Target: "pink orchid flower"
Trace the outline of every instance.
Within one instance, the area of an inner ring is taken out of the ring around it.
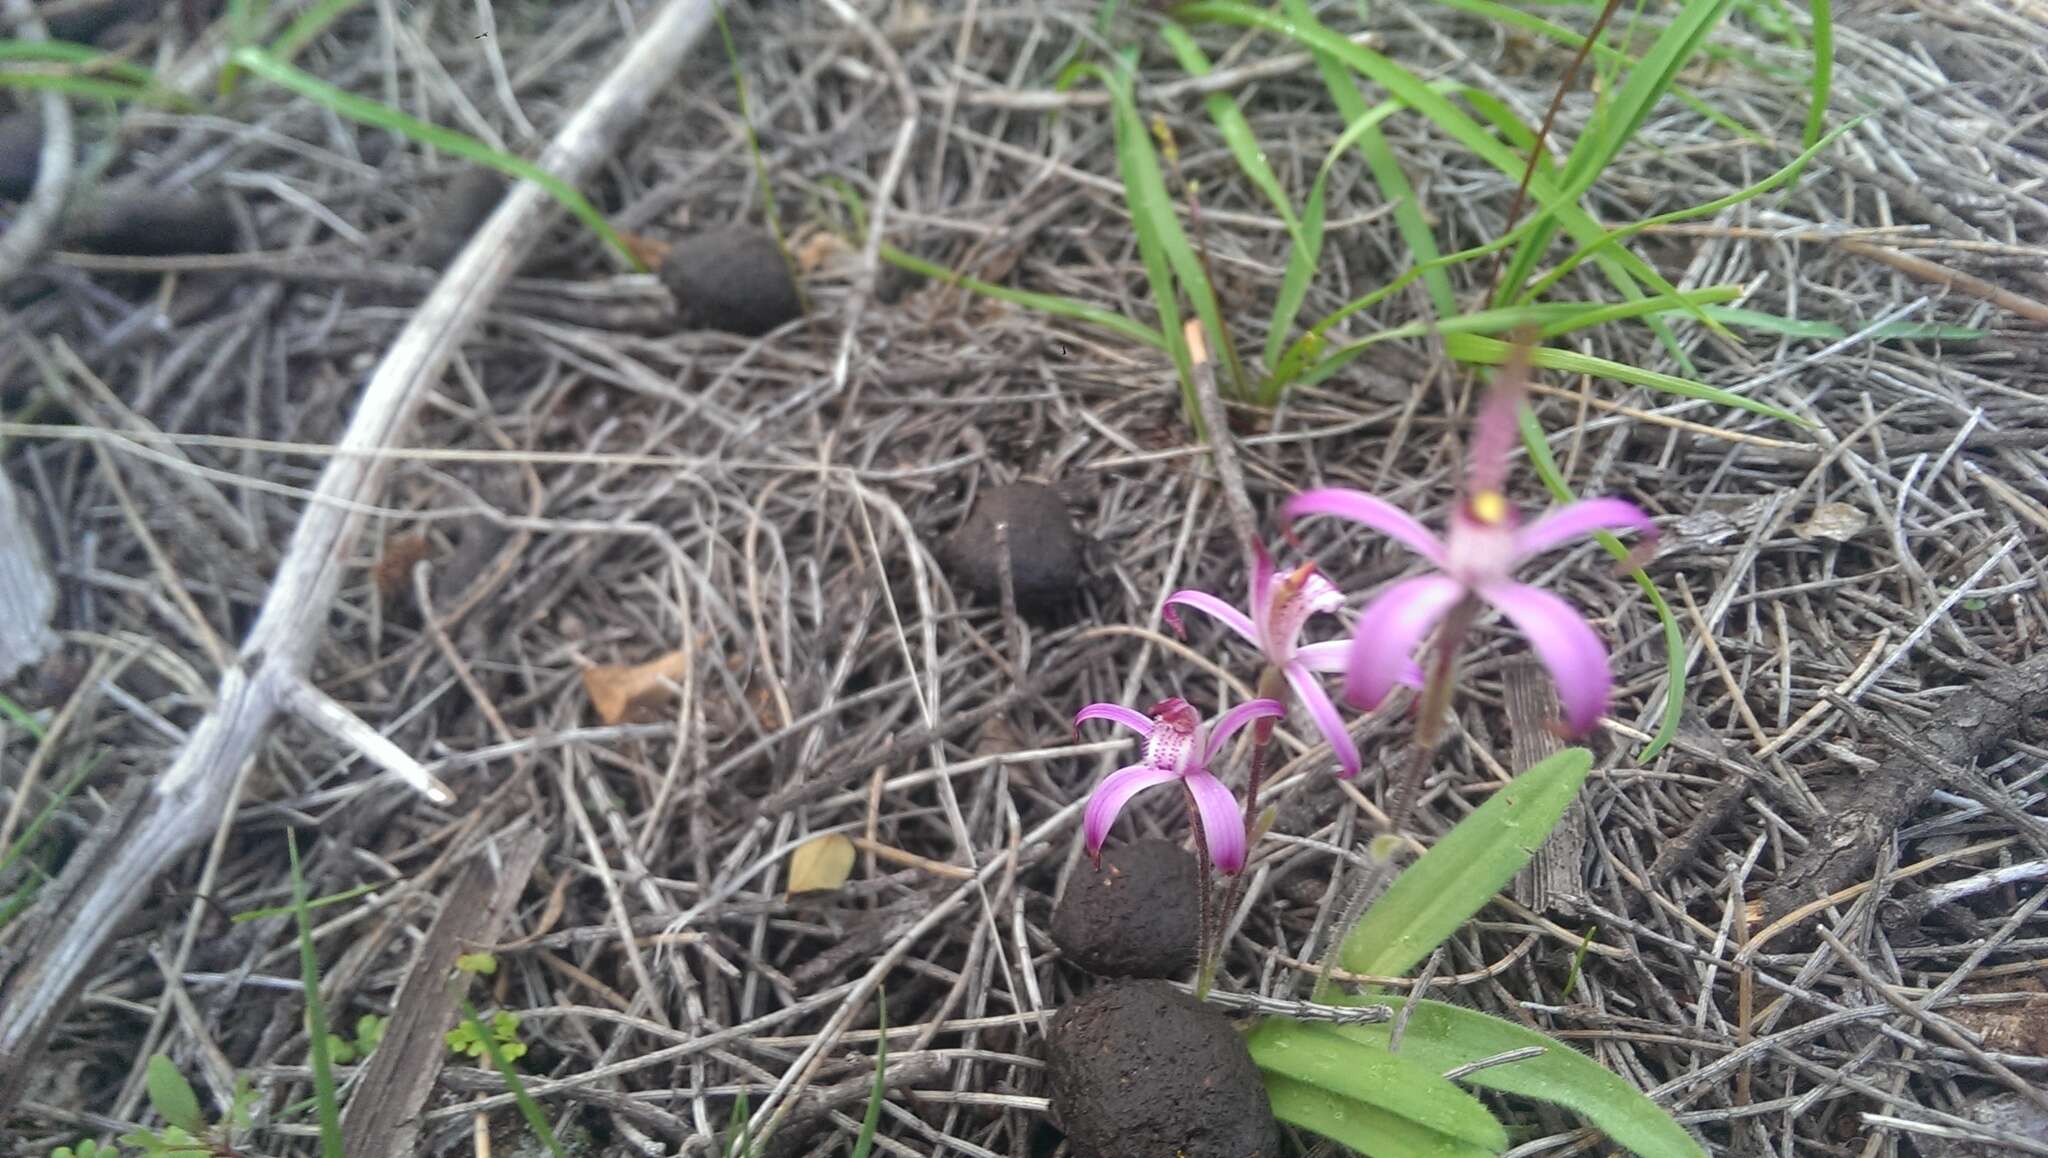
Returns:
[[[1511,580],[1514,570],[1525,561],[1595,531],[1633,529],[1654,540],[1657,528],[1636,505],[1614,497],[1583,500],[1551,511],[1524,526],[1503,493],[1509,453],[1515,436],[1521,391],[1505,374],[1475,419],[1466,495],[1451,517],[1447,536],[1440,539],[1411,516],[1377,497],[1347,488],[1320,488],[1297,495],[1282,508],[1285,521],[1326,513],[1362,523],[1404,544],[1438,568],[1440,573],[1398,580],[1375,597],[1362,612],[1349,649],[1343,697],[1356,708],[1375,708],[1401,679],[1424,635],[1462,604],[1469,616],[1481,603],[1499,610],[1528,640],[1555,680],[1569,730],[1576,735],[1589,731],[1606,710],[1613,681],[1608,654],[1596,632],[1570,604],[1550,592]]]
[[[1076,715],[1075,726],[1092,719],[1110,720],[1139,732],[1145,739],[1143,762],[1111,772],[1092,794],[1084,813],[1084,829],[1089,856],[1097,858],[1116,817],[1131,798],[1144,789],[1179,780],[1193,805],[1210,859],[1227,875],[1242,870],[1248,853],[1244,823],[1232,794],[1207,767],[1235,733],[1254,720],[1283,715],[1285,708],[1273,699],[1252,700],[1225,713],[1211,730],[1192,706],[1178,697],[1163,700],[1145,713],[1110,703],[1089,704]]]
[[[1342,779],[1354,778],[1360,770],[1360,755],[1335,707],[1314,673],[1344,671],[1349,647],[1342,639],[1301,645],[1300,634],[1311,615],[1340,611],[1344,603],[1344,593],[1307,563],[1281,577],[1262,545],[1255,544],[1255,568],[1250,582],[1249,616],[1213,594],[1191,589],[1176,591],[1166,599],[1162,617],[1177,634],[1184,632],[1175,604],[1198,609],[1225,625],[1261,651],[1268,663],[1284,676],[1316,726],[1330,744]]]

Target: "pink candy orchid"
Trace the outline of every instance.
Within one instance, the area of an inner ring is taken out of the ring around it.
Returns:
[[[1145,738],[1143,762],[1114,771],[1096,788],[1085,809],[1084,828],[1088,853],[1097,858],[1117,815],[1132,797],[1147,788],[1179,780],[1191,800],[1210,859],[1227,875],[1242,870],[1248,851],[1243,818],[1231,793],[1207,767],[1235,733],[1254,720],[1284,715],[1284,706],[1271,699],[1252,700],[1225,713],[1211,730],[1187,701],[1172,697],[1153,706],[1148,714],[1115,704],[1097,703],[1085,707],[1076,716],[1075,725],[1098,719],[1114,721],[1138,732]]]
[[[1174,605],[1186,606],[1207,613],[1259,649],[1267,661],[1287,680],[1315,725],[1330,744],[1344,780],[1357,776],[1361,758],[1335,707],[1314,673],[1344,671],[1347,661],[1348,643],[1338,640],[1301,645],[1300,634],[1311,615],[1336,612],[1344,605],[1344,594],[1309,563],[1280,576],[1263,546],[1255,545],[1255,567],[1250,584],[1249,616],[1213,594],[1191,589],[1176,591],[1166,599],[1162,618],[1179,634],[1183,628]]]
[[[1579,501],[1549,512],[1525,526],[1502,492],[1522,394],[1514,375],[1504,373],[1474,423],[1466,493],[1451,518],[1447,536],[1441,539],[1400,509],[1374,496],[1344,488],[1322,488],[1298,494],[1283,507],[1282,517],[1289,522],[1314,514],[1334,515],[1362,523],[1402,543],[1437,567],[1440,573],[1398,580],[1375,597],[1362,612],[1349,648],[1343,697],[1356,708],[1376,708],[1408,670],[1420,641],[1455,608],[1464,608],[1456,622],[1465,624],[1481,603],[1497,609],[1526,637],[1554,679],[1571,733],[1587,733],[1606,710],[1613,680],[1607,651],[1592,627],[1570,604],[1550,592],[1511,580],[1514,569],[1527,560],[1594,531],[1632,529],[1654,539],[1657,532],[1649,517],[1632,503],[1611,497]]]

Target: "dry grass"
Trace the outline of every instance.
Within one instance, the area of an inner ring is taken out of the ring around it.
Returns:
[[[299,827],[312,892],[379,887],[317,914],[327,1007],[340,1023],[389,1008],[452,867],[522,816],[547,834],[487,998],[522,1015],[527,1071],[560,1130],[613,1153],[711,1153],[738,1091],[824,1125],[810,1153],[841,1153],[867,1091],[876,989],[890,1005],[888,1154],[1042,1154],[1044,1018],[1083,982],[1045,937],[1051,901],[1078,859],[1078,801],[1121,749],[1072,741],[1071,713],[1088,700],[1239,699],[1248,655],[1205,627],[1185,646],[1154,630],[1159,599],[1184,584],[1238,594],[1238,546],[1160,357],[941,287],[872,279],[858,254],[822,245],[808,322],[760,343],[664,329],[660,292],[566,229],[465,348],[401,457],[314,669],[318,683],[426,761],[461,799],[434,809],[292,724],[261,752],[217,844],[153,885],[133,929],[94,974],[10,1132],[24,1155],[141,1116],[141,1066],[157,1050],[215,1089],[238,1073],[270,1093],[256,1153],[306,1151],[309,1083],[290,920],[226,921],[286,898],[284,829]],[[1963,688],[2042,649],[2048,517],[2042,328],[1931,269],[2048,300],[2048,37],[2023,14],[1963,1],[1841,13],[1838,112],[1877,111],[1787,195],[1652,235],[1643,250],[1683,287],[1757,279],[1749,307],[1861,329],[1900,317],[1991,329],[1969,344],[1754,339],[1738,349],[1681,326],[1702,377],[1809,416],[1804,432],[1596,382],[1557,382],[1539,408],[1575,487],[1630,496],[1665,521],[1654,574],[1682,611],[1690,648],[1682,743],[1648,766],[1633,761],[1663,696],[1661,632],[1641,598],[1590,550],[1557,558],[1544,574],[1603,619],[1623,691],[1590,795],[1582,906],[1545,915],[1502,903],[1453,941],[1435,984],[1449,998],[1546,1027],[1667,1100],[1719,1150],[1786,1154],[1926,1152],[2012,1085],[2048,1082],[2040,885],[2021,876],[1902,924],[1885,915],[1929,887],[2043,857],[2028,827],[1947,783],[1832,903],[1767,939],[1756,900],[1809,845],[1817,802],[1888,755],[1879,720],[1909,731],[1948,712]],[[99,824],[125,783],[154,774],[206,703],[368,367],[429,281],[396,259],[447,166],[260,91],[243,121],[146,115],[116,180],[220,182],[245,206],[261,255],[189,263],[57,258],[15,288],[0,398],[42,397],[36,431],[13,428],[5,461],[58,559],[69,668],[17,693],[61,713],[35,784],[22,782],[34,743],[0,721],[0,807],[38,808],[67,768],[102,759],[55,824],[57,856]],[[825,221],[837,178],[886,205],[889,240],[978,276],[1148,314],[1099,107],[1049,90],[1059,54],[1093,38],[1094,4],[980,6],[973,23],[912,3],[855,26],[824,4],[734,14],[775,196],[793,226]],[[350,16],[315,72],[529,149],[624,40],[623,5],[505,6],[480,41],[467,4]],[[1423,344],[1406,345],[1244,423],[1240,450],[1257,507],[1319,481],[1369,487],[1436,517],[1451,491],[1450,428],[1467,383]],[[1304,727],[1286,730],[1279,831],[1251,879],[1221,989],[1299,997],[1377,790],[1338,785]],[[655,238],[757,216],[758,188],[714,43],[590,191],[623,227]],[[960,602],[929,553],[983,486],[1021,476],[1059,481],[1096,546],[1087,592],[1063,622],[1032,624]],[[1616,164],[1592,208],[1617,222],[1725,196],[1786,160],[1673,105]],[[1168,103],[1228,305],[1253,318],[1277,286],[1286,238],[1185,95]],[[1420,71],[1484,81],[1539,113],[1565,57],[1453,13],[1376,8],[1387,51]],[[1506,640],[1492,634],[1421,816],[1440,832],[1499,781]],[[1513,189],[1398,117],[1387,126],[1451,249],[1494,236]],[[1404,260],[1370,185],[1356,169],[1332,187],[1332,255],[1311,315],[1383,282]],[[1283,179],[1301,189],[1339,125],[1309,70],[1239,89]],[[583,668],[687,654],[671,716],[607,728],[590,717]],[[428,1153],[468,1153],[479,1109],[507,1148],[516,1120],[494,1072],[468,1061],[445,1068],[428,1116]],[[1797,137],[1802,90],[1731,63],[1686,80],[1693,92],[1775,140]],[[785,899],[780,880],[793,845],[827,830],[859,835],[865,854],[843,891]],[[2039,814],[2048,740],[2023,730],[1990,745],[1979,788]],[[1364,592],[1408,565],[1389,547],[1316,527],[1308,546],[1348,588]],[[1616,325],[1585,337],[1586,352],[1671,371],[1645,329]],[[417,582],[376,583],[376,547],[425,535]],[[1581,1142],[1569,1117],[1519,1106],[1530,1152]],[[1841,543],[1802,531],[1820,505],[1847,504],[1867,524]],[[1723,42],[1797,71],[1798,57],[1735,24]],[[1389,714],[1360,734],[1393,750],[1407,725]],[[1139,828],[1178,833],[1175,810],[1139,807]],[[1398,298],[1379,323],[1410,321],[1420,293]],[[899,170],[889,164],[906,117],[917,127]],[[1590,108],[1577,96],[1559,121],[1568,139]]]

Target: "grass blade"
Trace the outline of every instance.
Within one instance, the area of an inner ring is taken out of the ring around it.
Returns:
[[[245,46],[234,51],[231,61],[263,79],[313,100],[354,121],[398,133],[428,146],[495,168],[507,175],[540,185],[619,253],[635,271],[646,272],[646,268],[601,213],[578,190],[529,161],[507,154],[463,133],[416,119],[381,103],[345,91],[304,72],[258,48]]]
[[[878,1007],[876,1072],[874,1083],[851,1158],[869,1158],[879,1126],[879,1120],[886,1093],[886,1077],[888,1046],[887,1040],[888,1026],[885,994],[877,990]]]
[[[1798,426],[1807,424],[1796,415],[1773,405],[1687,379],[1571,351],[1539,346],[1531,351],[1531,365],[1572,373],[1603,377],[1679,396],[1712,402],[1725,407],[1736,408]],[[1477,365],[1500,365],[1506,363],[1511,348],[1508,343],[1478,334],[1446,334],[1445,351],[1454,359]]]
[[[1446,271],[1438,262],[1442,255],[1410,182],[1375,123],[1358,135],[1356,145],[1384,199],[1392,206],[1397,231],[1409,249],[1438,317],[1451,317],[1459,311]],[[1338,111],[1347,122],[1355,125],[1371,113],[1342,65],[1351,63],[1339,54],[1304,42],[1315,54],[1319,71]],[[1351,44],[1319,25],[1305,0],[1285,0],[1287,21],[1308,24],[1345,45]],[[1189,13],[1183,18],[1200,18],[1203,14]],[[1390,84],[1388,92],[1401,96]]]
[[[975,293],[1035,311],[1095,326],[1162,350],[1168,346],[1159,332],[1122,315],[1067,297],[1011,288],[979,280],[927,261],[885,243],[881,247],[880,256],[892,265],[944,283],[960,286]]]
[[[329,1032],[320,992],[320,973],[307,905],[307,897],[294,831],[286,830],[294,914],[297,930],[302,983],[306,1002],[305,1022],[309,1038],[309,1048],[323,1158],[345,1158],[343,1147],[334,1075],[329,1046]]]
[[[1676,617],[1659,590],[1642,569],[1635,568],[1629,574],[1652,605],[1662,627],[1667,663],[1667,683],[1659,727],[1637,760],[1646,765],[1667,747],[1675,736],[1682,716],[1685,675],[1685,645]],[[1520,414],[1522,436],[1534,470],[1558,504],[1573,502],[1576,497],[1559,470],[1543,430],[1532,409],[1525,405]],[[1595,533],[1595,540],[1618,562],[1626,562],[1632,552],[1614,536],[1604,531]]]
[[[1810,102],[1801,142],[1810,148],[1822,140],[1827,104],[1832,86],[1834,42],[1831,0],[1810,0],[1813,60]]]
[[[492,1032],[483,1025],[473,1005],[465,996],[462,1001],[465,1023],[505,1082],[530,1130],[547,1148],[552,1158],[568,1158],[543,1110],[527,1090],[518,1072],[504,1056]]]
[[[292,62],[337,19],[360,4],[362,0],[321,0],[297,15],[284,31],[270,43],[269,52],[281,61]]]
[[[1310,18],[1299,0],[1291,0],[1288,16],[1251,7],[1240,0],[1201,0],[1175,10],[1182,19],[1205,19],[1263,30],[1287,37],[1316,52],[1328,55],[1374,82],[1433,122],[1440,130],[1506,174],[1519,181],[1527,162],[1412,72],[1380,54],[1336,34]],[[1575,198],[1539,173],[1529,183],[1529,195],[1581,245],[1592,245],[1608,233],[1575,203]],[[1623,249],[1600,263],[1625,297],[1640,296],[1637,280],[1652,287],[1659,297],[1679,301],[1676,289],[1636,254]],[[1457,314],[1454,303],[1437,306],[1442,317]],[[1719,333],[1720,326],[1694,309],[1694,316]],[[1349,120],[1356,117],[1340,97],[1339,109]],[[1534,245],[1540,231],[1525,244]],[[1341,93],[1349,84],[1332,89]]]

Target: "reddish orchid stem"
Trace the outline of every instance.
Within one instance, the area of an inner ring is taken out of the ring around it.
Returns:
[[[1211,959],[1214,952],[1212,925],[1212,866],[1197,804],[1193,792],[1183,786],[1190,825],[1195,840],[1199,883],[1198,969],[1195,995],[1198,1001],[1206,996],[1215,971],[1215,966]]]

